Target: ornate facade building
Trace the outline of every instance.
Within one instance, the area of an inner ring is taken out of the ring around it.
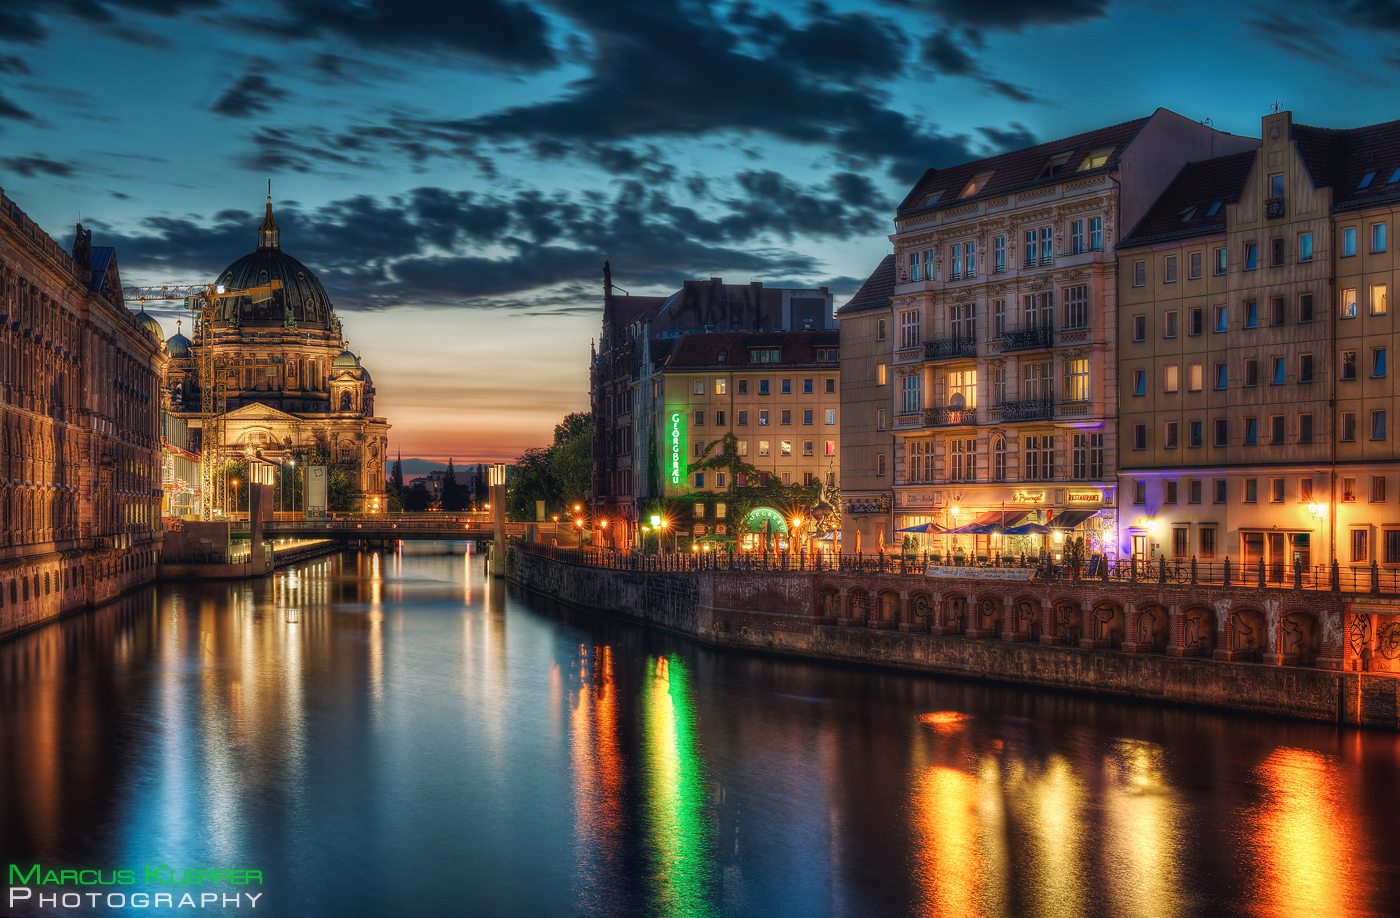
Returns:
[[[256,249],[235,261],[219,275],[215,283],[236,289],[261,287],[276,279],[282,286],[266,299],[243,297],[228,300],[208,329],[196,329],[192,340],[178,331],[166,343],[170,358],[162,389],[170,414],[189,423],[192,449],[200,449],[202,438],[200,363],[202,347],[213,347],[217,361],[227,369],[227,394],[223,451],[229,458],[303,461],[317,456],[350,470],[356,486],[353,511],[374,512],[383,508],[388,422],[374,413],[375,388],[369,372],[346,346],[340,321],[322,284],[308,267],[283,251],[269,198]]]
[[[114,249],[92,246],[91,234],[79,225],[71,255],[0,192],[0,452],[0,636],[97,603],[156,578],[160,545],[160,379],[165,359],[153,321],[133,314],[124,305]]]

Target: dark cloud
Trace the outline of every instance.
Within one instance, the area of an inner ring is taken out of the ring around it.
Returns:
[[[553,66],[558,59],[547,39],[547,23],[538,11],[519,0],[365,0],[352,4],[337,0],[278,0],[282,17],[245,23],[260,31],[272,30],[286,39],[299,40],[316,37],[348,39],[361,47],[398,53],[434,52],[466,55],[489,62],[532,70]]]
[[[1035,135],[1019,123],[1013,122],[1008,129],[1001,129],[990,127],[981,127],[977,129],[997,152],[1020,149],[1034,145],[1039,142]]]
[[[126,40],[141,44],[159,43],[159,39],[127,24],[125,14],[130,12],[174,18],[189,12],[212,9],[222,5],[223,0],[5,0],[0,7],[0,40],[28,44],[38,44],[50,36],[52,28],[46,20],[53,17],[64,17],[105,26],[109,33]]]
[[[733,7],[728,20],[752,45],[815,76],[842,82],[891,79],[903,72],[908,43],[903,32],[887,19],[864,13],[833,13],[825,4],[815,3],[809,7],[810,20],[801,28],[794,28],[778,13],[760,10],[751,3],[743,2]]]
[[[890,205],[862,176],[840,173],[821,186],[804,188],[773,172],[747,172],[733,178],[735,193],[707,214],[675,204],[667,192],[636,180],[621,180],[609,195],[596,190],[549,194],[533,190],[498,196],[426,186],[388,200],[356,195],[309,211],[287,201],[275,209],[285,248],[316,271],[338,302],[353,308],[380,308],[409,301],[423,304],[488,305],[482,298],[514,297],[533,302],[554,284],[593,284],[604,258],[637,285],[676,286],[687,277],[740,273],[749,276],[816,272],[818,265],[811,257],[773,244],[792,237],[845,239],[874,230]],[[165,217],[148,220],[140,233],[104,233],[105,243],[119,247],[125,272],[180,273],[212,276],[253,246],[259,215],[230,209],[207,221]]]
[[[1007,0],[997,3],[981,3],[964,0],[883,0],[889,6],[922,11],[945,24],[989,31],[1019,31],[1027,27],[1063,25],[1106,16],[1112,0],[1056,0],[1052,3],[1041,0]]]
[[[31,72],[26,62],[22,59],[16,56],[10,55],[0,55],[0,73],[20,75],[27,75]]]
[[[0,92],[0,118],[7,118],[13,120],[31,121],[35,120],[35,116],[30,112],[22,108],[8,99]]]
[[[211,108],[213,112],[227,117],[246,118],[258,113],[270,111],[274,103],[284,101],[290,95],[286,90],[274,84],[263,73],[248,73],[239,79],[236,83],[225,90]]]
[[[76,172],[73,164],[50,159],[41,153],[31,156],[21,156],[0,158],[0,165],[26,178],[45,176],[64,178],[71,177]]]
[[[952,30],[946,29],[925,37],[921,47],[921,59],[937,73],[947,76],[969,78],[975,80],[992,92],[1017,102],[1035,102],[1034,96],[1026,89],[990,76],[965,49],[978,46],[978,42],[965,32],[961,39]]]

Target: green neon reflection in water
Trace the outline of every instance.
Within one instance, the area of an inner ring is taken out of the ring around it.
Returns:
[[[689,677],[679,656],[648,658],[647,669],[651,681],[643,693],[643,716],[645,787],[645,814],[647,845],[653,865],[653,909],[661,915],[706,916],[716,914],[712,905],[713,875],[702,763],[696,750],[694,705]]]

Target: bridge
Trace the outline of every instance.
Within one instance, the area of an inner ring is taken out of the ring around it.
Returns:
[[[291,519],[277,519],[265,521],[262,527],[265,535],[272,538],[309,538],[380,541],[405,540],[468,540],[489,541],[494,539],[493,523],[489,512],[452,514],[431,513],[413,514],[376,514],[319,520]],[[524,536],[532,526],[542,539],[558,538],[571,544],[577,541],[567,524],[563,525],[551,521],[542,523],[506,522],[505,527],[506,536]],[[248,531],[247,520],[235,524],[235,531]]]

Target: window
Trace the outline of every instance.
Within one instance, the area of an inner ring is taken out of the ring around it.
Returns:
[[[1340,314],[1341,318],[1354,318],[1357,314],[1357,301],[1356,290],[1353,288],[1344,288],[1341,293],[1341,298],[1339,304]]]
[[[886,455],[882,453],[877,455],[876,470],[877,477],[884,477],[886,473]]]
[[[750,349],[749,363],[780,363],[780,349],[774,348],[772,349]]]
[[[1095,252],[1099,252],[1103,251],[1103,217],[1094,217],[1089,220],[1090,250]],[[1400,173],[1399,169],[1396,173]]]
[[[1165,256],[1163,266],[1163,283],[1175,283],[1177,280],[1177,258],[1174,254],[1170,256]]]
[[[1198,336],[1203,334],[1204,319],[1203,314],[1203,309],[1199,307],[1195,307],[1190,310],[1188,314],[1188,334],[1192,336]]]
[[[748,395],[748,379],[741,379],[737,381],[737,394],[742,395]]]
[[[1215,366],[1215,389],[1220,390],[1226,389],[1228,385],[1228,375],[1227,364],[1218,362]]]
[[[1284,265],[1285,255],[1284,239],[1280,237],[1275,237],[1270,240],[1270,266],[1280,266]]]
[[[1284,384],[1286,377],[1286,362],[1284,358],[1275,356],[1272,360],[1272,365],[1271,384],[1276,385],[1280,385]]]
[[[1077,358],[1066,361],[1065,392],[1065,400],[1072,402],[1087,402],[1090,398],[1090,362],[1088,358]]]
[[[1341,416],[1341,422],[1340,439],[1344,442],[1354,442],[1356,438],[1356,416],[1354,412],[1343,412]]]
[[[1371,252],[1376,253],[1385,252],[1387,243],[1386,234],[1386,223],[1380,223],[1372,224],[1371,228],[1372,232],[1372,243]]]
[[[901,414],[908,415],[917,413],[922,409],[921,390],[921,378],[916,375],[901,376]]]
[[[908,448],[905,475],[905,481],[909,483],[917,483],[933,480],[933,447],[931,442],[913,440],[907,442]]]
[[[1386,428],[1386,410],[1373,410],[1371,413],[1371,434],[1370,439],[1374,441],[1383,441],[1387,439]]]
[[[791,382],[790,378],[781,379],[781,394],[791,394],[792,390]]]
[[[1245,478],[1243,484],[1243,502],[1248,503],[1257,503],[1257,479],[1253,478]]]
[[[825,380],[824,390],[826,394],[834,394],[836,391],[836,377],[827,377]]]
[[[1054,478],[1053,436],[1026,436],[1026,463],[1025,474],[1026,480],[1050,480]]]
[[[1285,175],[1281,173],[1269,175],[1269,198],[1275,200],[1280,200],[1284,197],[1285,181]]]
[[[790,426],[792,422],[792,413],[791,409],[782,409],[780,413],[780,425],[785,426]]]
[[[1246,417],[1244,420],[1244,445],[1257,445],[1258,419],[1255,417]]]
[[[746,410],[739,410],[737,413],[737,421],[736,426],[748,426],[748,416],[749,412]]]
[[[1079,254],[1085,252],[1086,241],[1083,220],[1071,221],[1071,245],[1073,254]]]
[[[1298,324],[1312,323],[1313,319],[1313,297],[1311,293],[1301,294],[1298,299]]]
[[[951,248],[951,267],[949,279],[959,279],[962,275],[961,269],[962,261],[962,245],[953,245]]]
[[[1299,414],[1299,438],[1298,442],[1301,444],[1309,444],[1313,442],[1313,416],[1310,414]]]
[[[997,481],[1006,481],[1006,445],[1004,439],[998,438],[993,445],[992,450],[993,461],[992,466],[992,480]]]
[[[1188,384],[1189,391],[1194,392],[1200,392],[1203,388],[1203,365],[1199,363],[1189,365]]]
[[[1270,478],[1270,503],[1282,503],[1284,500],[1284,478]]]
[[[1147,447],[1147,429],[1145,424],[1137,424],[1134,428],[1134,450],[1145,450]]]
[[[761,379],[759,382],[759,395],[770,395],[770,381],[767,379]]]
[[[1163,502],[1167,504],[1176,504],[1178,501],[1178,482],[1175,480],[1164,480],[1163,498]]]
[[[1135,396],[1145,396],[1145,370],[1141,369],[1133,369],[1133,387],[1132,394]]]
[[[1345,380],[1356,380],[1356,353],[1354,350],[1342,351],[1341,358],[1341,368],[1340,379]]]
[[[1400,530],[1394,529],[1384,530],[1385,546],[1385,563],[1400,563]]]
[[[694,413],[694,417],[693,422],[694,426],[704,426],[704,420],[705,412],[702,410],[696,410]]]
[[[1085,480],[1088,476],[1088,434],[1077,433],[1072,435],[1072,477],[1076,480]]]
[[[1369,187],[1376,174],[1376,170],[1372,170],[1365,173],[1357,186],[1358,190],[1365,189]]]
[[[1222,504],[1227,502],[1228,484],[1227,480],[1223,479],[1217,479],[1214,483],[1215,485],[1214,492],[1214,503]]]
[[[1299,502],[1310,502],[1313,498],[1313,479],[1309,478],[1299,478]]]
[[[813,394],[814,390],[814,380],[810,378],[805,378],[803,381],[803,394]]]
[[[1356,498],[1355,483],[1355,478],[1351,477],[1342,478],[1342,493],[1341,500],[1346,503],[1355,502]]]
[[[1213,560],[1216,556],[1216,528],[1212,526],[1201,526],[1199,530],[1199,559],[1204,560]]]
[[[949,314],[951,330],[955,338],[971,341],[975,339],[975,302],[965,304],[956,304],[949,307]]]
[[[1025,240],[1024,267],[1034,267],[1037,263],[1037,234],[1035,230],[1028,230],[1025,234]]]
[[[887,425],[887,417],[885,408],[877,409],[877,430],[884,431]]]
[[[696,379],[693,381],[694,393],[696,395],[704,395],[705,393],[704,379]]]
[[[1087,328],[1089,324],[1088,295],[1088,287],[1083,285],[1066,288],[1063,292],[1065,313],[1065,322],[1064,329]]]
[[[1146,315],[1135,315],[1133,318],[1133,341],[1138,342],[1145,341],[1146,335]]]
[[[1190,437],[1190,448],[1201,448],[1203,445],[1203,425],[1201,421],[1197,420],[1192,420],[1189,425]]]
[[[1245,318],[1244,323],[1244,328],[1256,328],[1258,324],[1258,306],[1257,301],[1251,300],[1244,303]]]
[[[1382,378],[1386,376],[1386,348],[1372,348],[1372,369],[1371,376],[1374,378]]]
[[[1111,146],[1092,150],[1081,163],[1076,171],[1085,171],[1100,168],[1106,164],[1108,158],[1116,147]]]
[[[1386,480],[1385,476],[1371,476],[1371,483],[1370,502],[1384,502],[1386,498]]]
[[[1178,336],[1177,310],[1169,310],[1164,313],[1164,338],[1174,338]]]
[[[1199,279],[1202,275],[1202,253],[1198,252],[1191,252],[1188,257],[1188,279]]]
[[[1356,563],[1369,563],[1369,529],[1358,528],[1351,531],[1351,562]]]
[[[901,333],[900,348],[916,348],[920,343],[920,310],[907,310],[900,313]]]
[[[1341,257],[1347,257],[1356,255],[1356,227],[1347,227],[1342,230],[1342,246]]]
[[[1298,236],[1298,262],[1310,262],[1313,258],[1313,237],[1312,233],[1300,233]]]
[[[975,453],[976,440],[959,438],[949,441],[949,481],[974,481],[976,464]]]
[[[1270,299],[1269,316],[1269,322],[1270,326],[1280,326],[1284,324],[1285,318],[1284,297],[1273,297]]]
[[[1244,250],[1244,270],[1252,270],[1257,268],[1257,244],[1253,243],[1246,243]]]
[[[1142,287],[1146,285],[1145,272],[1145,261],[1140,260],[1133,262],[1133,287]]]
[[[1028,401],[1047,402],[1053,400],[1053,390],[1050,364],[1045,363],[1031,363],[1023,367],[1023,398]]]
[[[1227,249],[1224,247],[1214,249],[1213,272],[1216,276],[1223,275],[1227,272]]]
[[[994,239],[994,273],[1004,273],[1006,269],[1006,238],[1003,236],[999,236]]]
[[[698,441],[693,444],[693,454],[695,458],[702,458],[705,454],[705,447],[703,443]]]
[[[1164,375],[1164,391],[1168,393],[1174,393],[1178,391],[1179,387],[1179,366],[1175,365],[1166,365]]]
[[[1053,294],[1049,292],[1038,294],[1028,294],[1023,297],[1023,308],[1024,312],[1022,328],[1027,329],[1041,328],[1048,329],[1052,328],[1053,312]]]
[[[715,413],[715,420],[714,422],[716,426],[725,426],[726,422],[726,412],[722,410],[717,410]]]
[[[963,273],[964,277],[971,278],[976,276],[975,242],[967,242],[964,247],[964,258]]]
[[[803,440],[803,456],[810,457],[814,455],[814,441],[810,440]]]
[[[1146,505],[1146,481],[1137,479],[1134,483],[1134,498],[1133,503],[1136,505]]]
[[[1052,241],[1052,228],[1048,226],[1039,229],[1039,263],[1042,265],[1048,265],[1053,262]]]
[[[1246,387],[1258,386],[1258,361],[1254,358],[1248,358],[1243,361],[1243,385]]]
[[[695,487],[705,487],[705,473],[695,473]],[[697,504],[695,509],[700,510],[703,505]]]
[[[1217,333],[1223,333],[1227,331],[1228,327],[1228,322],[1227,307],[1223,305],[1214,307],[1215,320],[1214,331]]]
[[[993,301],[992,305],[993,317],[993,337],[998,340],[1006,334],[1006,321],[1005,299],[998,299]]]
[[[719,395],[723,395],[727,393],[727,380],[723,379],[716,379],[714,385],[715,394]]]
[[[811,426],[814,422],[814,411],[811,409],[804,409],[803,414],[803,426]]]
[[[1370,286],[1370,309],[1371,315],[1382,315],[1386,314],[1388,309],[1387,294],[1387,285],[1383,284],[1376,284]]]
[[[1281,445],[1285,443],[1285,417],[1281,415],[1270,416],[1270,443],[1274,445]]]
[[[825,414],[825,424],[829,426],[836,424],[836,409],[826,409]]]
[[[769,426],[769,419],[770,412],[767,410],[759,410],[759,426]]]
[[[881,318],[877,320],[877,341],[882,341],[886,340],[886,319]]]
[[[959,370],[950,372],[947,376],[947,386],[949,401],[952,405],[960,405],[967,408],[975,408],[977,404],[977,395],[976,370]]]
[[[908,281],[915,282],[920,280],[920,253],[916,252],[910,252],[907,257],[908,267],[907,266]]]
[[[836,441],[829,440],[824,441],[825,447],[825,456],[832,457],[836,455]]]
[[[876,385],[883,386],[887,385],[887,365],[884,363],[878,363],[876,366]]]
[[[780,440],[780,455],[784,457],[790,457],[792,454],[792,440]]]
[[[1165,423],[1164,449],[1174,449],[1178,448],[1178,436],[1179,424],[1175,421],[1170,421]]]

